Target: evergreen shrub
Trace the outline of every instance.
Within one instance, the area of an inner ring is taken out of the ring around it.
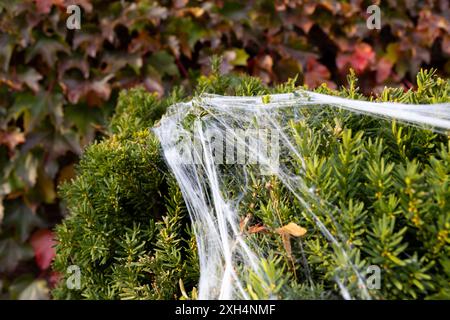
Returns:
[[[328,213],[318,205],[313,210],[322,220],[332,234],[345,233],[353,259],[361,271],[374,264],[381,268],[381,287],[370,291],[373,297],[383,299],[450,298],[450,148],[449,135],[392,121],[354,114],[341,110],[329,110],[318,123],[313,115],[293,124],[291,128],[296,136],[296,148],[304,155],[306,184],[315,190],[318,198],[337,208],[333,215],[343,230],[337,230]],[[120,94],[117,114],[112,118],[109,136],[87,148],[78,167],[76,178],[62,187],[60,192],[69,210],[68,216],[56,230],[58,241],[55,268],[63,276],[53,293],[54,297],[61,299],[85,298],[92,299],[162,299],[195,298],[199,271],[195,240],[179,188],[164,164],[158,142],[150,130],[169,104],[186,98],[179,90],[162,100],[141,90],[131,90]],[[250,191],[244,200],[243,223],[245,235],[269,249],[261,257],[261,263],[268,275],[263,279],[252,273],[248,274],[247,289],[252,298],[259,299],[274,297],[292,299],[325,298],[339,298],[339,289],[334,279],[342,277],[349,288],[357,285],[356,279],[348,275],[342,265],[342,257],[322,235],[301,204],[274,178],[264,182],[253,177]],[[355,99],[412,103],[450,102],[450,82],[437,77],[433,70],[418,73],[416,90],[387,88],[378,96],[368,98],[359,93],[355,76],[350,73],[348,86],[337,91],[322,85],[315,91]],[[233,95],[263,95],[295,91],[295,80],[270,89],[255,78],[229,75],[219,76],[217,72],[199,79],[196,95],[204,92]],[[305,237],[290,239],[290,248],[276,230],[292,222],[306,229]],[[79,265],[81,273],[81,290],[68,290],[65,280],[71,275],[66,272],[69,265]]]

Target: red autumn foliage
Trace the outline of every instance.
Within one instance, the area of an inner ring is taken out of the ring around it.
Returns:
[[[322,64],[318,62],[315,58],[310,57],[307,61],[305,71],[305,83],[310,87],[314,88],[320,85],[320,84],[325,83],[332,88],[336,88],[336,84],[329,80],[331,75],[329,70]]]
[[[375,57],[375,53],[370,45],[364,43],[360,43],[355,45],[349,53],[342,53],[337,56],[336,63],[337,66],[340,71],[347,71],[349,66],[355,70],[357,74],[360,74],[368,68],[374,61]]]
[[[54,240],[53,233],[47,229],[40,229],[33,233],[30,240],[30,243],[34,251],[36,263],[41,270],[47,270],[51,264],[52,261],[55,256],[55,250],[54,246],[56,244]]]

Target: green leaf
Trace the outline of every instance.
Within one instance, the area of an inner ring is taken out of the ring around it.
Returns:
[[[37,173],[39,164],[39,160],[32,152],[22,155],[16,163],[15,168],[15,172],[18,178],[27,186],[34,186],[36,182],[37,178]]]
[[[66,106],[64,110],[65,115],[65,119],[73,123],[77,128],[80,133],[87,134],[89,131],[89,129],[94,129],[93,125],[95,124],[102,123],[104,117],[105,109],[103,108],[91,108],[84,104],[78,104],[76,105],[72,105]]]
[[[24,72],[19,75],[19,79],[24,83],[31,89],[36,93],[40,90],[39,82],[43,77],[42,75],[37,72],[34,68],[29,68]]]
[[[33,251],[29,245],[21,244],[17,242],[12,238],[8,238],[0,241],[0,272],[10,272],[15,269],[20,261],[27,260],[33,257],[34,254]]]
[[[236,48],[232,50],[234,52],[235,56],[233,60],[231,60],[231,64],[235,66],[247,66],[247,61],[249,57],[248,53],[243,49],[238,49]]]
[[[174,57],[167,52],[165,51],[159,51],[150,56],[148,60],[149,65],[150,65],[162,75],[177,76],[179,75],[178,69],[174,61]]]
[[[25,61],[28,63],[34,58],[39,55],[49,67],[53,67],[57,60],[57,55],[59,52],[70,53],[70,48],[69,50],[68,44],[61,42],[57,40],[44,38],[45,39],[41,39],[27,52]]]
[[[15,42],[11,36],[5,33],[0,36],[0,66],[3,70],[3,71],[7,72],[9,68],[10,62],[11,57],[14,49],[15,43]]]
[[[11,204],[8,203],[5,207],[6,213],[4,221],[5,226],[14,227],[16,231],[18,238],[21,242],[25,242],[28,238],[32,230],[37,227],[44,227],[45,225],[41,218],[36,215],[31,209],[22,202],[15,201]]]
[[[63,109],[64,97],[59,93],[40,92],[36,95],[29,93],[21,94],[17,95],[13,105],[8,112],[8,119],[14,119],[16,120],[23,116],[25,133],[31,131],[44,120],[45,116],[49,116],[56,128],[61,127],[63,120]]]

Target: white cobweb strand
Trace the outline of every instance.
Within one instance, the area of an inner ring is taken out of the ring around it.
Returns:
[[[249,154],[257,157],[260,164],[271,171],[302,205],[326,238],[339,249],[349,269],[358,279],[358,298],[370,299],[363,276],[348,256],[348,249],[345,245],[345,235],[339,234],[336,238],[310,208],[310,201],[314,195],[308,188],[302,177],[285,167],[274,166],[272,161],[240,135],[237,125],[242,129],[257,124],[278,132],[282,151],[302,161],[303,157],[294,146],[286,131],[285,123],[280,123],[277,117],[287,108],[291,110],[307,107],[336,107],[359,113],[403,121],[416,125],[428,127],[437,131],[450,130],[450,104],[420,105],[410,105],[394,103],[378,103],[353,100],[305,91],[289,94],[271,94],[269,103],[262,103],[262,97],[235,97],[212,95],[203,95],[187,103],[179,103],[172,106],[154,130],[160,141],[165,159],[180,186],[196,235],[200,268],[200,277],[198,287],[199,299],[248,299],[245,282],[238,270],[252,271],[264,279],[264,274],[258,262],[262,251],[247,242],[240,230],[240,218],[246,214],[239,212],[240,201],[247,191],[246,180],[251,167],[245,164],[234,164],[235,169],[244,180],[241,193],[233,198],[228,195],[223,169],[217,161],[206,130],[213,130],[231,135],[237,145],[249,149]],[[202,119],[201,124],[186,129],[183,125],[188,115],[200,107],[206,115]],[[343,297],[347,299],[353,298],[345,284],[336,277],[336,281]],[[187,163],[185,158],[180,155],[180,150],[185,154],[194,155],[195,163]],[[304,197],[309,193],[311,197]]]
[[[201,148],[194,149],[189,140],[184,141],[182,149],[195,154],[200,158],[199,152],[204,151],[203,157],[205,161],[200,165],[204,175],[199,175],[199,169],[194,164],[186,164],[179,154],[180,145],[176,146],[173,142],[192,133],[186,131],[181,125],[182,117],[188,113],[188,109],[192,104],[178,104],[179,112],[161,121],[161,126],[155,130],[161,142],[167,164],[174,174],[180,187],[193,223],[196,235],[201,273],[199,283],[199,299],[209,299],[213,298],[226,299],[231,299],[236,296],[248,298],[247,294],[241,284],[236,274],[233,258],[233,246],[238,246],[245,256],[246,263],[257,269],[256,257],[238,233],[238,219],[237,212],[233,211],[220,192],[217,168],[211,157],[201,128],[194,128],[197,138],[201,143]]]

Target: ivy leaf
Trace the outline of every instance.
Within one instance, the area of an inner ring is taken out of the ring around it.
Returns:
[[[72,49],[75,50],[79,49],[87,53],[87,55],[93,58],[97,57],[97,53],[101,50],[104,40],[101,34],[97,34],[84,32],[81,30],[75,34],[72,44]]]
[[[357,73],[361,73],[368,67],[370,63],[374,61],[375,57],[375,53],[370,45],[365,43],[360,43],[355,46],[353,53],[349,54],[350,53],[339,53],[337,56],[336,63],[339,70],[344,71],[349,64]]]
[[[334,87],[334,83],[329,80],[331,75],[329,70],[324,65],[319,62],[314,58],[310,57],[307,61],[305,71],[305,82],[310,88],[314,88],[326,82],[329,87]]]
[[[249,58],[249,56],[247,52],[243,49],[238,49],[236,48],[231,51],[233,53],[233,57],[230,62],[232,65],[237,66],[245,66],[247,65],[247,61]],[[271,57],[269,56],[268,57],[271,61]],[[270,63],[271,65],[273,64],[271,63]]]
[[[46,203],[53,203],[56,198],[55,186],[53,180],[43,171],[45,170],[40,169],[38,173],[38,177],[36,185],[40,195],[41,199]]]
[[[15,166],[15,172],[17,176],[26,186],[30,187],[35,185],[37,178],[37,171],[39,163],[39,159],[32,153],[27,153],[21,155],[18,159]]]
[[[102,71],[105,74],[112,74],[116,73],[121,69],[122,69],[126,66],[130,66],[136,74],[138,74],[143,64],[143,60],[140,54],[136,53],[132,54],[128,53],[122,53],[113,53],[107,54],[103,56],[101,61],[103,66]]]
[[[36,56],[41,56],[44,62],[50,67],[54,67],[56,63],[57,59],[57,53],[62,52],[69,54],[70,50],[66,44],[53,39],[40,39],[31,49],[31,50],[27,52],[25,61],[28,63]]]
[[[7,34],[5,33],[0,36],[0,65],[6,73],[8,71],[11,57],[14,49],[14,43],[15,43],[11,37]]]
[[[286,58],[279,61],[274,65],[274,69],[276,73],[278,82],[279,81],[287,81],[288,79],[292,79],[302,73],[303,69],[302,64],[299,60],[290,58]]]
[[[38,266],[41,270],[45,270],[49,268],[53,259],[55,256],[56,252],[54,247],[56,243],[54,239],[53,233],[47,229],[40,229],[33,234],[30,240],[30,243],[34,251],[36,262]]]
[[[172,0],[173,6],[174,8],[179,9],[180,9],[186,6],[189,1],[187,0],[174,0],[173,2]]]
[[[89,80],[63,79],[60,84],[69,101],[74,104],[78,103],[83,97],[89,97],[88,102],[90,102],[90,105],[96,105],[100,101],[104,101],[109,99],[111,92],[111,87],[108,81],[115,75],[111,74],[101,79]]]
[[[37,132],[30,134],[24,147],[31,149],[35,146],[40,145],[45,151],[44,166],[46,174],[53,179],[56,175],[59,167],[58,162],[58,158],[70,151],[77,155],[81,154],[82,150],[80,142],[80,136],[75,131],[64,129],[57,131],[45,128]]]
[[[16,128],[16,130],[12,131],[6,131],[0,130],[0,145],[6,145],[11,153],[13,152],[17,145],[21,144],[25,142],[25,135]]]
[[[37,11],[40,14],[49,14],[51,10],[52,5],[64,6],[64,0],[35,0]]]
[[[82,58],[72,57],[71,58],[67,58],[63,60],[62,61],[59,65],[58,72],[58,79],[62,79],[67,70],[73,69],[79,69],[86,80],[89,76],[90,72],[89,68],[90,68],[88,61]]]
[[[44,225],[43,221],[25,204],[21,202],[16,201],[12,204],[6,205],[6,211],[7,213],[4,220],[4,226],[14,226],[18,235],[19,240],[22,242],[26,241],[30,234],[31,230],[37,227],[43,227]]]
[[[23,126],[26,133],[30,131],[34,128],[35,124],[41,121],[45,115],[45,103],[42,94],[36,96],[29,93],[25,93],[17,96],[12,106],[9,110],[9,114],[8,118],[11,119],[17,120],[23,115]]]
[[[140,31],[137,37],[133,38],[128,46],[128,53],[136,53],[138,52],[143,55],[149,52],[156,52],[160,50],[162,45],[155,37],[151,37],[148,32]],[[177,57],[179,54],[179,42],[176,37],[172,35],[168,39],[168,45]]]
[[[8,238],[0,241],[0,272],[9,272],[15,269],[19,263],[21,261],[29,259],[33,257],[33,252],[31,248],[27,245],[21,244],[17,242],[12,238]]]
[[[398,60],[400,56],[400,47],[398,43],[391,43],[387,46],[386,51],[386,53],[385,58],[389,60],[391,63],[395,64]]]
[[[19,75],[19,80],[24,83],[31,89],[36,93],[39,91],[39,81],[43,78],[41,74],[40,74],[33,68],[29,68],[23,73]]]
[[[387,79],[391,73],[392,68],[393,64],[389,59],[382,57],[379,61],[377,65],[376,78],[377,83],[381,83]]]
[[[154,69],[158,71],[159,74],[164,75],[175,76],[179,75],[178,69],[175,63],[174,58],[174,57],[167,52],[165,51],[160,51],[158,52],[153,54],[148,60],[149,65],[151,65]]]
[[[61,185],[63,183],[71,180],[75,178],[76,174],[75,172],[75,168],[73,164],[69,164],[71,165],[64,166],[60,171],[57,180],[57,185]]]
[[[22,115],[24,125],[25,133],[32,131],[36,125],[41,124],[42,120],[48,115],[50,115],[56,127],[61,126],[63,118],[63,107],[64,99],[62,94],[42,91],[37,95],[35,95],[28,93],[18,95],[13,104],[12,108],[10,108],[8,118],[18,120]]]
[[[103,122],[102,121],[103,114],[105,110],[100,108],[90,108],[84,104],[79,104],[75,105],[69,105],[65,107],[64,112],[65,116],[65,120],[71,125],[76,125],[77,131],[85,135],[89,135],[94,129],[94,124]]]
[[[77,155],[81,154],[82,149],[80,143],[80,137],[74,130],[63,129],[56,131],[51,128],[42,128],[41,130],[31,133],[28,138],[23,148],[32,149],[36,146],[42,147],[45,151],[44,163],[46,172],[50,177],[54,178],[59,167],[57,161],[58,157],[65,155],[69,150]]]
[[[444,36],[442,42],[442,50],[449,55],[450,55],[450,34],[448,34]]]
[[[265,83],[270,83],[272,76],[273,59],[269,54],[261,55],[256,57],[248,63],[253,65],[252,74],[259,77]],[[238,66],[235,61],[244,58],[233,57],[229,58],[231,66]],[[247,65],[247,63],[245,60],[245,65]],[[232,50],[231,53],[235,53]]]

